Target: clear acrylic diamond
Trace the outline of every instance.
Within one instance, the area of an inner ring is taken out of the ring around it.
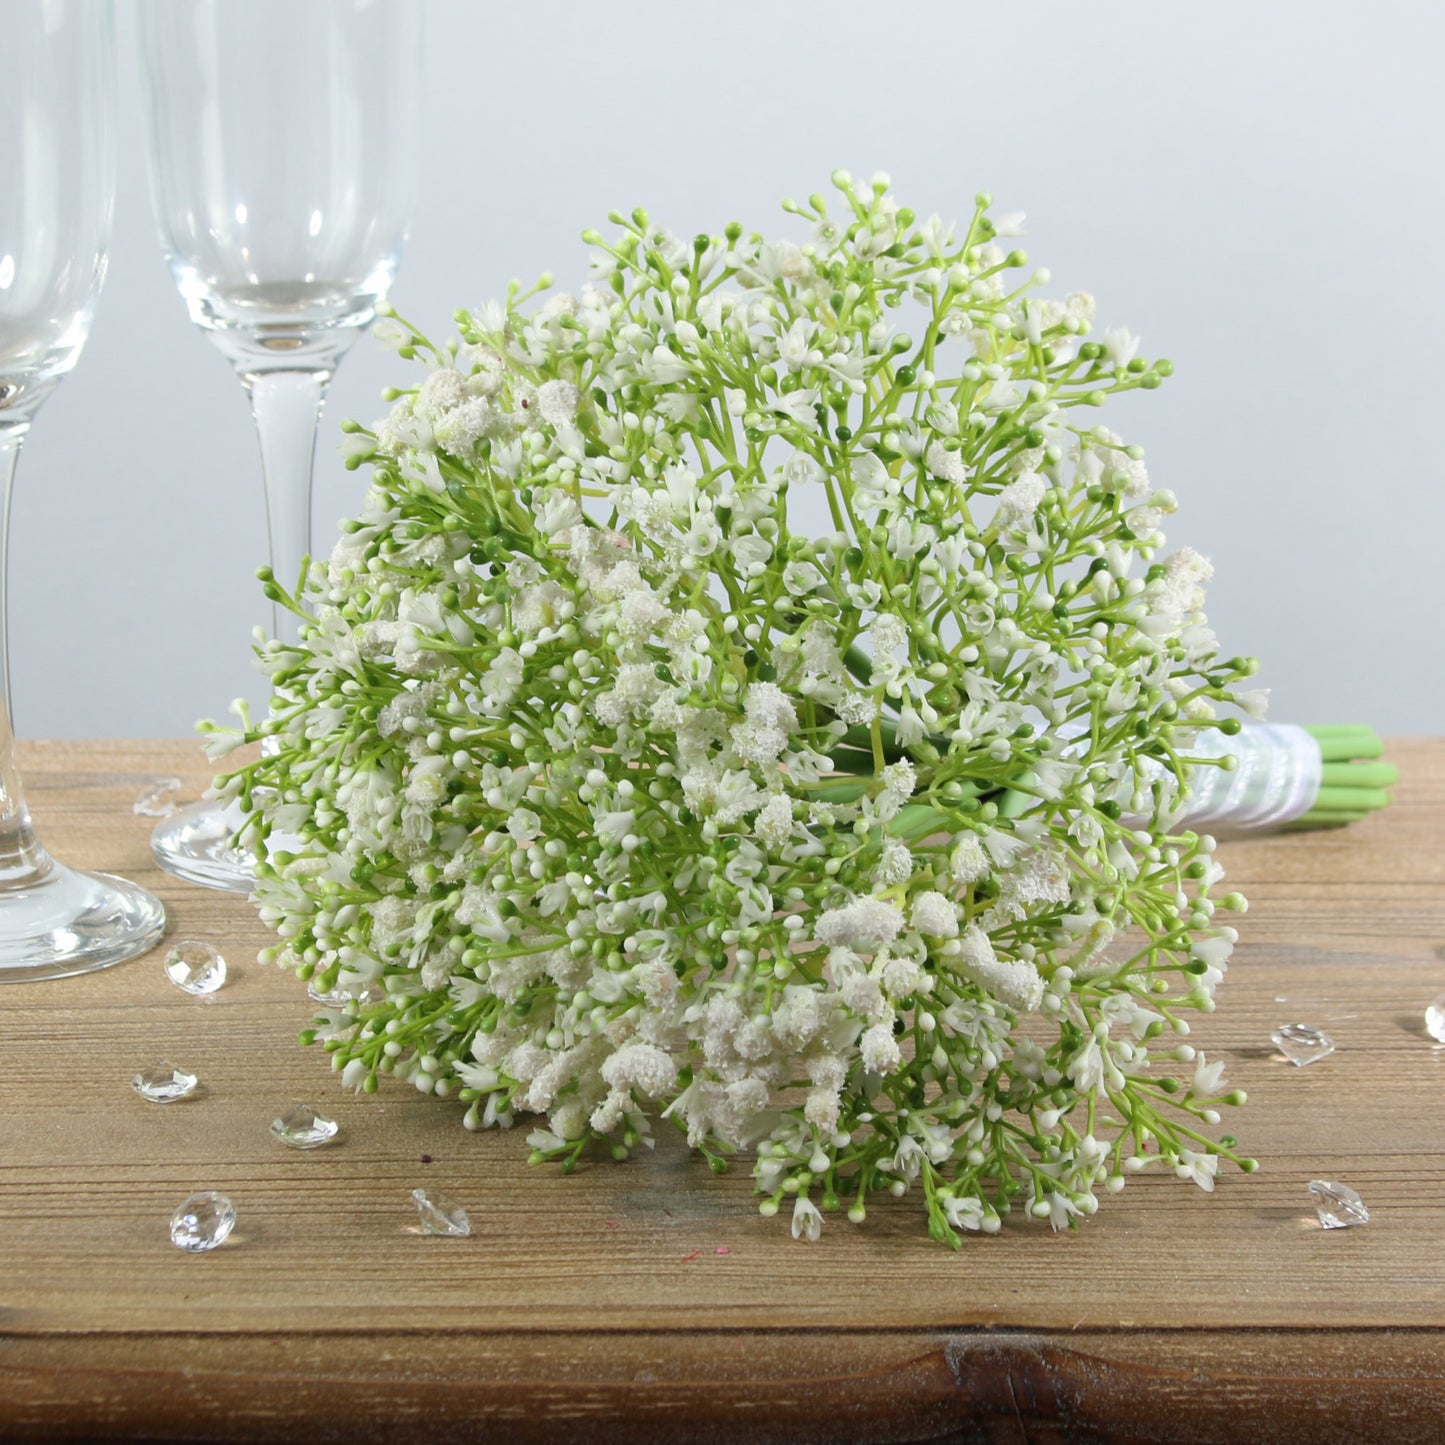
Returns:
[[[236,1209],[227,1197],[215,1191],[205,1191],[190,1196],[174,1213],[170,1222],[170,1238],[177,1247],[192,1252],[203,1252],[217,1247],[229,1237],[236,1223]]]
[[[1445,1043],[1445,994],[1441,994],[1426,1008],[1424,1017],[1426,1029],[1430,1036],[1438,1042]]]
[[[337,1139],[340,1131],[337,1122],[316,1112],[310,1105],[296,1103],[271,1123],[271,1134],[276,1141],[288,1147],[302,1150],[318,1148]]]
[[[1369,1213],[1359,1194],[1347,1185],[1327,1180],[1313,1180],[1308,1186],[1322,1226],[1327,1229],[1347,1228],[1368,1223]]]
[[[158,780],[145,788],[134,800],[132,813],[142,816],[159,818],[169,816],[177,810],[177,795],[183,785],[180,777],[167,777]]]
[[[421,1188],[412,1190],[412,1197],[419,1212],[421,1231],[426,1234],[453,1237],[464,1237],[470,1235],[471,1229],[467,1213],[463,1207],[435,1191]]]
[[[326,1007],[347,1009],[353,1014],[381,1000],[385,993],[373,984],[347,983],[339,982],[330,989],[320,988],[314,979],[308,986],[308,996],[313,1002]]]
[[[132,1080],[132,1087],[139,1096],[151,1102],[170,1103],[189,1097],[196,1090],[199,1081],[196,1075],[173,1064],[168,1060],[161,1060],[152,1066],[137,1073]]]
[[[211,944],[197,940],[179,940],[171,947],[164,960],[165,971],[170,981],[185,992],[195,995],[212,994],[225,983],[227,975],[226,960]]]
[[[1304,1066],[1320,1060],[1333,1052],[1335,1046],[1332,1038],[1323,1031],[1302,1023],[1294,1023],[1281,1026],[1273,1031],[1272,1038],[1275,1044],[1288,1060],[1297,1066]]]

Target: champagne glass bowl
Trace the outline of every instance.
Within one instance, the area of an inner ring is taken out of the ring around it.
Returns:
[[[154,211],[172,274],[192,319],[228,359],[250,398],[261,450],[271,567],[284,586],[294,587],[310,549],[312,468],[318,419],[331,375],[356,336],[369,325],[397,270],[414,201],[422,6],[412,0],[139,0],[140,42]],[[249,892],[253,860],[231,842],[242,817],[236,808],[201,802],[164,821],[153,832],[152,850],[163,869],[206,886]],[[276,607],[275,636],[294,641],[299,619]]]
[[[155,945],[164,930],[165,912],[153,895],[122,879],[70,869],[47,854],[31,823],[14,757],[9,671],[5,565],[9,544],[9,504],[19,450],[38,409],[77,361],[87,338],[106,267],[114,194],[114,26],[109,0],[12,0],[5,13],[7,76],[0,90],[0,427],[0,799],[0,982],[21,982],[88,972],[129,959]]]

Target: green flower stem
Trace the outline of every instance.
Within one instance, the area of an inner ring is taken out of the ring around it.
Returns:
[[[1325,809],[1313,808],[1299,819],[1285,825],[1288,830],[1300,831],[1316,828],[1337,827],[1357,823],[1369,816],[1369,812],[1346,809]]]
[[[1362,813],[1387,807],[1391,801],[1389,794],[1379,789],[1350,786],[1322,786],[1311,811],[1354,811]]]
[[[1398,771],[1393,765],[1377,761],[1385,751],[1382,739],[1366,725],[1309,725],[1306,729],[1319,743],[1323,765],[1320,791],[1311,808],[1289,827],[1296,830],[1347,825],[1388,806],[1392,798],[1386,790],[1398,783]]]
[[[1353,763],[1340,761],[1324,763],[1322,773],[1322,783],[1328,787],[1376,789],[1387,789],[1397,784],[1399,779],[1398,771],[1392,764],[1363,762]]]

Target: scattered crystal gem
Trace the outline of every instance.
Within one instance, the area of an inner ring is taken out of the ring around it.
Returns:
[[[412,1190],[412,1197],[419,1211],[421,1230],[424,1234],[454,1237],[464,1237],[470,1235],[471,1229],[468,1217],[464,1208],[435,1191],[421,1188]]]
[[[339,1126],[336,1121],[318,1113],[307,1104],[295,1104],[271,1123],[271,1136],[286,1147],[304,1150],[318,1148],[333,1141],[339,1136]]]
[[[227,966],[224,958],[211,944],[197,940],[179,940],[171,947],[164,960],[165,971],[170,981],[185,992],[195,995],[212,994],[226,982]]]
[[[170,1238],[177,1247],[192,1252],[204,1252],[221,1245],[230,1235],[236,1223],[236,1209],[227,1197],[215,1191],[205,1191],[190,1196],[174,1213],[170,1222]]]
[[[344,1009],[354,1013],[382,1000],[384,992],[371,983],[358,987],[338,982],[335,986],[329,989],[320,988],[314,980],[308,984],[308,996],[314,1003],[327,1007]]]
[[[188,1097],[196,1090],[199,1081],[197,1076],[173,1064],[168,1060],[162,1060],[136,1074],[132,1081],[132,1087],[139,1096],[149,1101],[159,1103],[171,1103]]]
[[[1336,1182],[1316,1179],[1308,1185],[1322,1226],[1327,1229],[1347,1228],[1368,1223],[1369,1213],[1359,1194],[1349,1186]]]
[[[177,808],[176,795],[184,785],[179,777],[168,777],[159,780],[144,789],[133,801],[133,814],[158,818],[170,816]]]
[[[1445,995],[1440,995],[1427,1008],[1424,1016],[1426,1029],[1430,1036],[1437,1041],[1445,1044]]]
[[[1301,1067],[1317,1061],[1332,1053],[1335,1047],[1333,1039],[1326,1033],[1307,1024],[1296,1023],[1283,1025],[1273,1031],[1272,1040],[1290,1062]]]

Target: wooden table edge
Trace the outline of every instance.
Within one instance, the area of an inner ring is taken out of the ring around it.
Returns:
[[[1392,1442],[1437,1441],[1445,1418],[1445,1330],[1426,1328],[1301,1328],[1288,1330],[1126,1329],[1069,1332],[992,1329],[607,1331],[605,1340],[580,1331],[534,1329],[507,1335],[449,1330],[347,1331],[198,1336],[193,1332],[0,1333],[0,1440],[237,1441],[295,1436],[308,1441],[532,1441],[584,1430],[590,1440],[720,1442],[1063,1441],[1388,1440]],[[630,1378],[586,1368],[624,1358],[630,1344],[638,1350]],[[661,1339],[674,1346],[670,1361],[652,1361],[647,1349]],[[571,1373],[538,1363],[546,1355],[571,1359]],[[769,1358],[769,1373],[755,1369],[759,1349]]]

